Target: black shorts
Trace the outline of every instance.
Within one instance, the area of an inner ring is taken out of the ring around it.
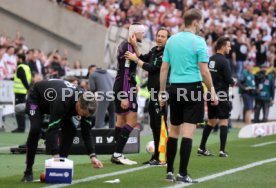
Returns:
[[[224,101],[219,101],[218,105],[217,106],[213,106],[211,105],[211,101],[209,101],[207,102],[208,110],[208,119],[228,119],[230,117],[230,113],[232,109],[231,104],[228,100]]]
[[[203,91],[203,87],[201,82],[197,82],[195,83],[175,84],[171,84],[169,94],[170,112],[170,116],[171,124],[177,126],[183,123],[187,123],[196,124],[202,122],[204,117],[204,104]],[[185,89],[185,94],[184,92]]]
[[[137,100],[136,85],[132,84],[132,86],[131,84],[128,92],[129,108],[127,109],[125,109],[121,108],[121,100],[124,99],[123,95],[120,95],[120,91],[122,94],[122,91],[119,86],[121,84],[116,81],[114,84],[114,89],[113,87],[115,102],[115,112],[122,115],[126,114],[131,111],[133,112],[137,112],[138,108]],[[130,92],[133,91],[135,92]]]

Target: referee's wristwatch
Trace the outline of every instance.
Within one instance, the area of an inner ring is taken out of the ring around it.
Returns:
[[[138,58],[134,61],[137,65],[140,59]]]

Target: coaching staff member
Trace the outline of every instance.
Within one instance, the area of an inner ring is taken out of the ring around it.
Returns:
[[[29,116],[31,125],[27,141],[26,168],[22,181],[26,182],[33,181],[33,177],[32,168],[34,163],[35,155],[41,131],[43,116],[45,114],[50,114],[50,120],[46,134],[46,145],[50,150],[53,157],[67,157],[73,141],[74,136],[76,132],[76,128],[80,123],[82,136],[86,146],[87,152],[91,159],[91,164],[96,168],[102,167],[102,163],[96,157],[95,151],[90,132],[91,128],[91,123],[90,116],[95,112],[96,108],[95,100],[92,101],[85,97],[86,93],[80,91],[67,81],[59,80],[45,80],[36,83],[29,91],[26,107],[26,112]],[[62,141],[59,146],[58,142],[59,128],[62,130]],[[70,92],[72,95],[68,96]]]
[[[217,119],[219,119],[218,123],[220,127],[220,148],[219,157],[228,157],[228,155],[225,151],[225,147],[227,138],[228,128],[228,119],[230,116],[231,109],[231,105],[229,99],[229,86],[234,86],[234,81],[231,76],[231,72],[230,67],[225,56],[231,49],[231,43],[229,38],[225,37],[220,37],[217,41],[215,47],[216,54],[211,57],[209,61],[209,68],[217,95],[220,97],[220,103],[216,106],[212,106],[210,101],[207,102],[208,108],[208,124],[204,128],[200,146],[197,153],[204,156],[212,156],[213,154],[209,152],[206,148],[206,143],[210,133],[217,123]]]
[[[167,41],[164,52],[163,61],[160,74],[160,92],[162,92],[160,96],[160,105],[164,107],[164,99],[162,94],[165,90],[168,70],[171,68],[170,77],[170,83],[171,85],[169,93],[170,110],[171,123],[169,136],[167,144],[167,172],[166,181],[174,181],[174,172],[173,165],[177,149],[177,142],[181,130],[182,139],[180,153],[180,162],[179,173],[176,178],[177,182],[197,183],[188,174],[187,169],[192,147],[192,141],[194,133],[196,129],[196,124],[203,121],[204,111],[203,89],[202,82],[202,78],[211,94],[214,106],[219,103],[214,89],[210,73],[208,69],[208,61],[207,46],[205,41],[201,36],[196,35],[202,27],[203,23],[203,17],[201,11],[197,9],[191,9],[185,12],[184,17],[185,28],[184,31],[174,35]],[[186,93],[185,97],[179,97],[182,93]]]
[[[161,112],[158,99],[158,95],[160,88],[160,81],[159,83],[160,75],[160,71],[162,63],[162,59],[165,45],[167,40],[170,36],[170,31],[163,27],[158,29],[156,36],[156,46],[151,49],[149,53],[145,54],[140,54],[137,44],[136,39],[131,39],[131,43],[134,48],[135,52],[136,53],[126,52],[125,57],[135,62],[137,62],[138,66],[147,71],[148,71],[148,81],[147,85],[148,89],[151,93],[151,95],[148,106],[150,118],[150,126],[152,130],[155,147],[154,154],[150,160],[143,163],[143,164],[156,165],[162,165],[159,159],[159,152],[158,150],[160,138],[162,112]],[[165,117],[165,123],[166,121],[166,115]]]

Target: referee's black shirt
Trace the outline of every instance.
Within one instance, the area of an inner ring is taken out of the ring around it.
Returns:
[[[212,79],[216,92],[223,91],[227,92],[228,94],[229,86],[230,85],[234,85],[234,81],[231,75],[231,71],[230,66],[227,60],[224,55],[217,53],[216,54],[210,57],[208,66],[212,77]]]

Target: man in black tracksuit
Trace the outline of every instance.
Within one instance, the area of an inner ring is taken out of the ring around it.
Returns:
[[[224,54],[228,54],[231,49],[230,39],[225,37],[221,37],[217,40],[215,48],[216,54],[210,57],[209,64],[209,68],[212,78],[215,89],[219,98],[219,104],[216,106],[212,106],[210,101],[207,101],[208,109],[208,124],[204,128],[201,143],[197,153],[204,156],[212,156],[213,154],[209,152],[206,148],[206,143],[210,133],[215,125],[217,124],[217,119],[219,119],[218,123],[220,127],[220,148],[219,157],[228,157],[228,155],[225,151],[225,147],[227,138],[228,128],[227,130],[228,123],[228,119],[230,116],[231,108],[229,98],[229,86],[234,86],[234,81],[231,76],[231,72],[230,67]]]
[[[132,45],[134,46],[135,54],[128,52],[126,54],[126,58],[136,62],[140,67],[148,72],[148,82],[147,86],[149,91],[150,91],[151,95],[148,108],[150,117],[150,126],[153,132],[153,137],[155,145],[155,149],[154,154],[150,160],[143,163],[144,164],[156,165],[160,165],[159,156],[159,152],[158,150],[160,138],[161,124],[162,110],[165,114],[165,123],[166,121],[166,109],[160,109],[158,98],[158,96],[160,89],[160,80],[159,82],[160,74],[160,70],[162,63],[162,59],[165,45],[167,40],[170,36],[170,32],[165,28],[161,28],[157,31],[156,38],[156,42],[157,46],[152,48],[148,54],[142,55],[139,52],[137,44],[133,39]]]
[[[31,125],[27,141],[26,168],[22,181],[26,182],[33,181],[32,167],[34,163],[35,155],[41,131],[44,114],[50,114],[50,120],[46,134],[46,147],[49,148],[53,157],[67,157],[73,141],[74,136],[76,132],[76,127],[80,124],[82,136],[86,147],[87,153],[90,157],[92,165],[96,168],[102,167],[102,163],[96,158],[95,150],[90,131],[91,129],[91,123],[90,116],[95,112],[96,108],[95,100],[91,100],[87,93],[78,89],[68,81],[60,80],[45,80],[36,83],[29,91],[26,107],[26,112],[29,116]],[[62,132],[62,138],[60,144],[58,136],[60,127]]]

